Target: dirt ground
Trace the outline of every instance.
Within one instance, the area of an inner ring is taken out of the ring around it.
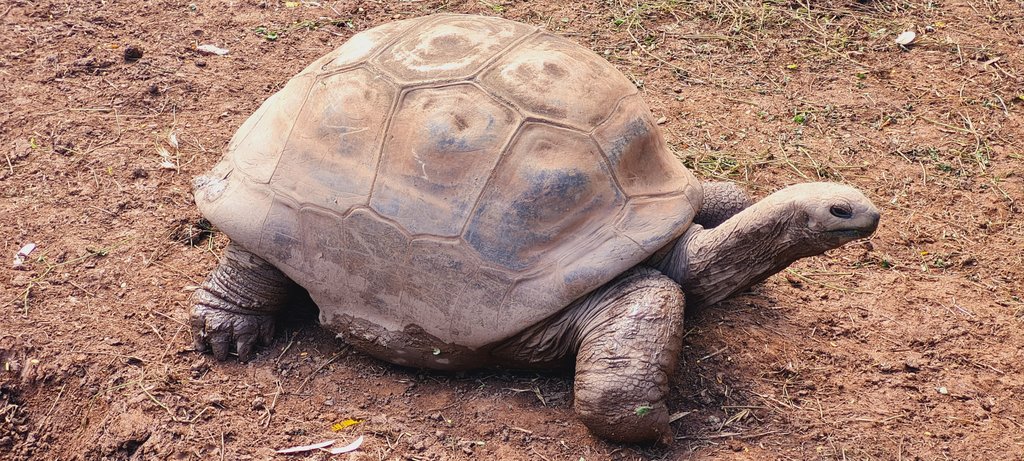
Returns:
[[[366,443],[349,459],[823,459],[1024,459],[1024,259],[1024,122],[1024,3],[1003,0],[883,1],[751,0],[553,1],[237,1],[9,0],[0,3],[0,152],[0,254],[4,258],[0,288],[0,459],[225,460],[288,458],[273,449],[337,438],[341,444],[363,435]],[[187,297],[215,263],[227,239],[201,220],[190,197],[190,179],[213,166],[232,133],[255,108],[301,68],[357,32],[388,21],[441,11],[499,15],[555,30],[603,55],[641,88],[675,153],[702,178],[736,180],[760,197],[787,184],[819,179],[845,182],[861,188],[883,211],[883,223],[874,237],[799,263],[739,297],[687,316],[686,345],[670,402],[677,441],[669,447],[619,446],[594,438],[572,414],[570,377],[499,371],[447,374],[396,368],[353,351],[305,318],[282,323],[276,342],[249,364],[220,363],[190,350]],[[39,245],[20,270],[11,269],[11,258],[27,242]],[[200,43],[230,49],[228,56],[198,54]],[[916,31],[916,41],[903,48],[894,42],[903,31]],[[328,459],[322,451],[290,459]],[[345,429],[334,425],[349,419],[362,421]]]

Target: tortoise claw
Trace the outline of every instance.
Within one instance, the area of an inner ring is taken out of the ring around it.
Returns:
[[[210,349],[217,360],[226,360],[232,347],[236,350],[241,361],[247,361],[251,359],[258,342],[262,344],[269,344],[273,336],[274,326],[273,315],[240,313],[206,305],[198,302],[192,310],[190,321],[194,340],[193,349],[201,353]]]

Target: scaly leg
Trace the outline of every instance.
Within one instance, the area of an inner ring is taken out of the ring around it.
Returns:
[[[283,308],[288,295],[294,284],[274,266],[236,244],[228,245],[218,265],[194,294],[190,321],[194,339],[194,349],[201,352],[210,348],[217,360],[225,360],[233,344],[241,361],[250,360],[257,342],[269,346],[274,334],[274,315]]]
[[[629,271],[574,303],[561,313],[532,327],[501,345],[492,352],[497,359],[512,367],[549,368],[564,366],[575,356],[575,411],[595,435],[615,441],[632,443],[671,440],[668,409],[666,405],[670,377],[675,371],[682,345],[684,296],[678,284],[656,270],[640,267]]]
[[[746,191],[736,184],[729,182],[709,182],[703,184],[703,205],[694,218],[694,223],[698,224],[707,229],[714,228],[734,215],[742,211],[751,205],[752,201]]]

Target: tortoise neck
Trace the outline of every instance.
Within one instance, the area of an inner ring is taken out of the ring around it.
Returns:
[[[715,228],[709,229],[694,225],[676,241],[675,245],[665,258],[657,264],[657,268],[681,285],[686,296],[688,308],[711,305],[751,286],[778,272],[800,257],[797,241],[799,236],[792,233],[790,224],[794,217],[787,207],[767,201],[762,201],[730,218]]]

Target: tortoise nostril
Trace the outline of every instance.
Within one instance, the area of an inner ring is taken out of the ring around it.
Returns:
[[[839,205],[832,205],[830,209],[830,213],[834,216],[838,218],[844,219],[848,219],[852,217],[852,211],[849,206]]]

